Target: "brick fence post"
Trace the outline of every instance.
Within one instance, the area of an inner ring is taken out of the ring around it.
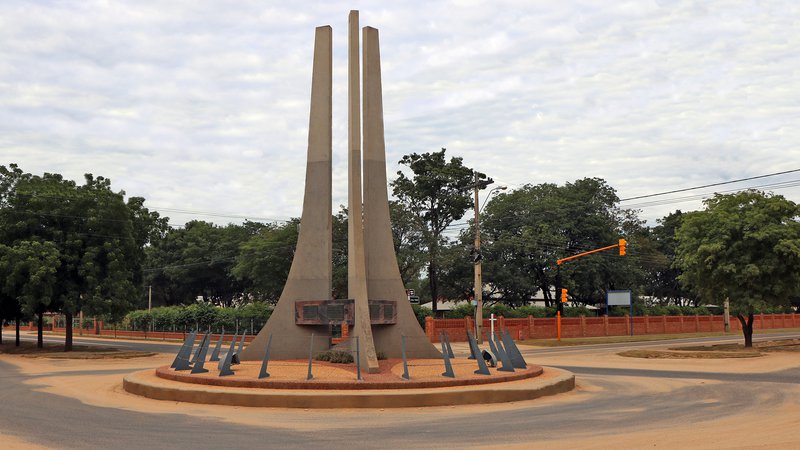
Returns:
[[[435,329],[435,322],[432,316],[426,316],[425,321],[425,332],[427,337],[433,342],[433,339],[435,335],[436,330]]]
[[[644,332],[645,334],[649,334],[649,315],[645,315],[644,318]]]
[[[499,316],[497,322],[497,329],[495,330],[498,334],[504,330],[505,328],[505,319],[503,316]]]
[[[534,336],[534,320],[532,315],[528,315],[528,337],[531,338]]]
[[[695,314],[695,332],[699,332],[699,315]]]
[[[466,317],[465,318],[465,330],[466,332],[474,334],[475,330],[475,322],[473,318],[469,316],[468,316]]]
[[[683,333],[684,331],[684,317],[681,313],[679,316],[680,320],[680,331],[678,332]]]
[[[609,335],[609,331],[608,316],[606,315],[603,316],[604,331],[604,335],[607,336]]]
[[[580,318],[581,336],[584,337],[586,337],[586,319],[584,315],[582,314],[581,313]]]

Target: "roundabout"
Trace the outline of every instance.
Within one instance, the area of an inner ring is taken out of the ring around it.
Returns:
[[[175,371],[167,366],[131,373],[124,378],[123,387],[127,392],[152,399],[196,403],[239,406],[299,408],[389,408],[443,406],[500,403],[527,400],[570,391],[576,386],[573,373],[559,369],[530,365],[526,369],[513,372],[502,372],[492,368],[489,376],[474,374],[475,362],[463,359],[452,361],[455,378],[443,377],[441,362],[437,360],[416,360],[409,364],[410,380],[403,379],[403,361],[393,360],[381,361],[381,372],[365,375],[358,381],[353,367],[327,363],[315,363],[313,379],[306,381],[307,363],[300,361],[275,361],[271,366],[271,377],[257,380],[259,365],[246,361],[237,367],[236,374],[226,377]]]

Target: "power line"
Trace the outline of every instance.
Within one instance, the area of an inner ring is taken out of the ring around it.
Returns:
[[[674,190],[638,196],[620,199],[620,202],[657,196],[688,191],[693,190],[717,186],[735,183],[757,179],[792,173],[796,172],[800,172],[800,168],[791,170],[750,177],[722,182],[693,187]]]
[[[704,199],[709,197],[714,194],[720,194],[738,192],[748,189],[768,189],[773,190],[790,188],[800,186],[800,180],[790,180],[788,181],[751,186],[743,189],[731,189],[715,192],[709,192],[680,197],[669,198],[627,205],[628,208],[635,209],[666,205]]]

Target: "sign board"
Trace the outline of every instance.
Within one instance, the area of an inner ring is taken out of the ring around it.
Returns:
[[[631,306],[631,290],[615,290],[613,291],[607,291],[607,305],[612,306]]]
[[[631,299],[631,290],[611,290],[607,291],[606,306],[606,315],[608,315],[608,306],[629,306],[630,310],[629,318],[630,324],[630,333],[632,337],[634,334],[633,311],[633,307]]]

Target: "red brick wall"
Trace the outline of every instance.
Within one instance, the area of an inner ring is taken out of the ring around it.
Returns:
[[[724,331],[723,315],[717,316],[643,316],[633,318],[633,335],[654,334],[670,334]],[[630,317],[604,317],[570,317],[562,318],[562,337],[590,337],[630,335]],[[495,330],[507,330],[516,341],[531,338],[556,338],[556,318],[510,318],[496,317]],[[426,334],[432,342],[439,343],[439,331],[446,331],[451,341],[466,341],[466,331],[475,326],[471,318],[461,319],[437,319],[426,317]],[[800,314],[760,314],[755,316],[754,329],[795,328],[800,327]],[[731,332],[741,331],[741,325],[737,318],[731,317]],[[491,319],[484,319],[483,323],[485,332],[491,329]]]

